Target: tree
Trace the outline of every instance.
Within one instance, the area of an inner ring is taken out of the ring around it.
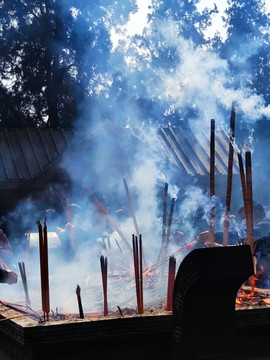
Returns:
[[[222,57],[227,59],[231,71],[234,77],[235,88],[244,84],[258,95],[262,95],[266,105],[270,105],[270,89],[269,80],[270,70],[269,63],[270,59],[269,54],[269,44],[270,46],[268,25],[269,23],[269,17],[264,8],[263,0],[251,0],[247,1],[241,0],[228,0],[227,19],[228,37],[224,44],[220,48]]]
[[[53,0],[46,0],[42,1],[32,0],[26,2],[22,0],[3,0],[0,5],[0,14],[3,21],[1,31],[0,45],[1,49],[1,57],[0,75],[2,80],[0,94],[2,103],[5,102],[5,106],[0,110],[0,126],[44,126],[53,127],[60,126],[65,127],[72,126],[73,121],[80,116],[81,111],[89,107],[90,100],[88,88],[90,80],[96,67],[92,58],[97,55],[99,49],[95,49],[96,35],[94,30],[90,31],[90,25],[80,11],[74,7],[66,6],[59,1]],[[109,45],[104,42],[102,46],[105,48]]]

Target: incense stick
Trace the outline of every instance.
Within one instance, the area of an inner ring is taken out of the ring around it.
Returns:
[[[45,312],[47,316],[47,322],[49,319],[50,306],[49,289],[49,279],[48,260],[48,246],[47,227],[46,220],[45,218],[43,229],[43,238],[44,244],[43,248],[44,252],[44,279],[45,299]]]
[[[157,261],[159,261],[161,258],[163,254],[163,248],[166,240],[167,228],[167,209],[168,191],[168,183],[165,183],[164,189],[163,206],[163,218],[162,235],[162,240],[161,247]]]
[[[42,319],[41,315],[28,304],[26,304],[27,309],[28,308],[40,318],[41,321]]]
[[[125,178],[123,178],[123,181],[127,196],[130,209],[134,225],[136,234],[138,238],[140,235],[140,234],[136,218],[132,202],[128,186]]]
[[[6,318],[0,319],[1,323],[3,321],[10,320],[22,317],[31,316],[31,314],[23,314],[19,315],[13,316]]]
[[[44,321],[45,319],[45,315],[46,313],[47,322],[49,319],[50,306],[49,295],[49,284],[48,261],[48,248],[47,235],[47,231],[46,220],[44,223],[44,227],[42,232],[42,226],[39,220],[35,223],[37,223],[39,234],[39,238],[40,260],[40,264],[41,286],[42,304],[42,308],[44,315]]]
[[[210,137],[210,198],[211,202],[210,221],[210,244],[213,245],[215,240],[214,230],[215,226],[215,207],[214,203],[215,191],[215,120],[211,118]]]
[[[226,201],[225,208],[224,226],[223,239],[223,246],[227,246],[228,244],[229,219],[230,214],[231,202],[232,184],[233,166],[233,162],[234,148],[233,144],[235,136],[235,108],[233,104],[232,106],[230,124],[229,148],[228,163],[227,185]]]
[[[247,233],[248,243],[250,246],[252,255],[254,255],[254,249],[253,228],[253,206],[252,185],[252,176],[251,157],[251,153],[250,151],[246,151],[245,155],[246,169],[246,221]]]
[[[137,310],[138,314],[142,314],[143,312],[143,281],[142,260],[142,238],[140,234],[140,236],[139,245],[138,243],[138,239],[133,233],[132,237],[133,251],[134,264],[135,282],[136,288],[137,306]]]
[[[25,266],[24,262],[18,263],[18,264],[22,281],[25,294],[26,302],[26,303],[30,305],[31,304],[28,291],[27,277],[26,274]]]
[[[170,214],[169,212],[168,224],[166,238],[164,253],[164,258],[166,257],[167,253],[168,246],[170,238],[171,227],[173,218],[174,208],[175,202],[175,198],[172,198],[171,201]]]
[[[119,229],[113,220],[110,216],[108,212],[103,206],[94,196],[92,192],[85,186],[84,187],[85,191],[89,194],[94,201],[95,203],[98,207],[103,213],[107,218],[115,230],[116,230],[120,237],[124,242],[130,251],[132,251],[132,249],[129,243],[128,243],[120,229]]]
[[[172,311],[172,302],[173,292],[175,277],[176,264],[176,260],[174,256],[170,256],[169,261],[168,278],[167,297],[167,311]]]
[[[30,244],[30,231],[31,230],[27,231],[25,235],[26,235],[25,253],[25,266],[27,272],[28,269],[29,260]]]
[[[77,299],[78,303],[80,318],[83,319],[84,317],[83,309],[82,304],[80,293],[81,293],[81,289],[79,285],[77,285],[76,290]]]
[[[128,200],[131,213],[135,229],[137,237],[139,238],[140,236],[140,234],[136,218],[132,202],[128,186],[125,178],[123,178],[123,181],[125,188]],[[142,254],[143,260],[144,261],[144,265],[146,265],[146,260],[145,262],[144,254]]]
[[[240,175],[242,189],[243,197],[244,207],[246,210],[246,182],[244,169],[242,156],[240,152],[238,152],[238,159]]]
[[[101,254],[100,260],[102,279],[103,288],[104,304],[104,316],[108,316],[108,309],[107,292],[107,257],[104,258],[103,254],[102,256]]]
[[[142,240],[142,236],[140,233],[139,240],[139,266],[140,284],[140,305],[141,307],[140,312],[142,315],[143,311],[143,266],[142,268],[143,256]]]

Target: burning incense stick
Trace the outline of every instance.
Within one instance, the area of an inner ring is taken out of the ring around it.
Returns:
[[[247,235],[248,243],[250,246],[252,255],[254,255],[254,251],[253,232],[253,206],[252,185],[252,176],[251,157],[251,153],[250,151],[246,151],[245,155],[246,169],[246,219]]]
[[[228,164],[227,185],[227,192],[226,196],[225,213],[224,223],[223,242],[223,246],[227,246],[228,244],[228,239],[229,221],[231,202],[232,185],[233,165],[233,160],[234,148],[233,144],[235,136],[235,108],[233,104],[231,112],[230,126],[229,147]]]
[[[31,304],[28,291],[27,277],[26,274],[25,266],[24,262],[18,263],[18,264],[22,281],[25,294],[26,299],[26,303],[29,305],[31,305]]]
[[[172,311],[172,302],[173,292],[175,277],[176,264],[176,260],[174,256],[170,256],[169,261],[168,279],[167,298],[167,311]]]
[[[214,203],[215,189],[215,120],[211,119],[210,140],[210,198],[212,205],[210,215],[210,244],[214,245],[215,237],[214,233],[215,221],[215,207]]]
[[[42,308],[44,315],[44,321],[45,319],[45,315],[46,313],[47,322],[49,319],[50,306],[49,295],[49,284],[48,261],[48,250],[47,233],[47,229],[46,220],[44,223],[44,227],[42,232],[42,226],[39,220],[38,219],[37,223],[39,234],[39,238],[40,260],[40,264],[41,284],[42,304]]]
[[[104,304],[104,316],[108,316],[108,310],[107,293],[107,257],[104,258],[103,254],[100,258],[101,269],[102,279],[103,288]]]
[[[80,293],[81,293],[81,289],[79,285],[77,285],[76,290],[77,299],[78,303],[80,318],[83,319],[84,317],[83,309],[82,304]]]
[[[110,216],[108,212],[103,206],[94,196],[92,192],[85,186],[84,187],[85,191],[89,194],[94,201],[98,207],[107,218],[115,230],[119,235],[120,237],[124,242],[130,251],[132,251],[132,249],[131,247],[125,238],[123,234],[119,228],[117,226],[113,220]]]
[[[132,235],[133,251],[134,264],[135,282],[136,286],[137,306],[137,310],[138,314],[142,314],[143,312],[143,281],[142,260],[142,238],[140,234],[140,236],[139,245],[138,242],[138,238],[134,235]]]

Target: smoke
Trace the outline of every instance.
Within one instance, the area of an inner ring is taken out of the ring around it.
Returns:
[[[101,279],[99,267],[99,255],[108,255],[110,278],[108,285],[109,303],[113,309],[118,305],[135,306],[135,291],[132,287],[132,255],[117,232],[109,223],[83,188],[85,184],[107,210],[130,244],[132,235],[135,231],[122,179],[127,179],[139,229],[143,236],[144,253],[148,264],[156,262],[161,245],[162,217],[162,190],[165,183],[169,183],[169,198],[177,198],[173,229],[183,231],[188,241],[193,241],[199,232],[207,229],[211,204],[208,196],[198,184],[182,185],[192,181],[182,179],[169,162],[159,140],[158,132],[159,126],[170,125],[177,126],[181,120],[189,123],[195,133],[208,126],[211,118],[216,118],[219,126],[227,122],[232,102],[237,102],[237,113],[251,126],[263,116],[269,116],[270,107],[266,106],[262,95],[256,93],[248,87],[250,76],[232,74],[228,60],[221,57],[217,51],[203,45],[198,46],[191,40],[183,37],[180,30],[181,24],[169,17],[162,19],[155,17],[156,5],[149,0],[126,5],[122,2],[108,2],[89,10],[86,3],[82,9],[71,8],[74,18],[84,15],[91,24],[90,30],[96,35],[89,54],[97,64],[94,68],[89,90],[93,100],[91,111],[76,121],[79,129],[83,127],[88,145],[78,156],[63,161],[62,166],[67,172],[72,182],[72,192],[69,200],[60,202],[57,219],[48,221],[50,228],[61,227],[67,235],[67,205],[77,204],[70,221],[77,231],[77,251],[72,258],[68,248],[68,235],[62,238],[62,248],[50,253],[50,267],[52,308],[58,307],[68,311],[76,311],[75,287],[78,283],[82,289],[82,300],[86,296],[86,311],[102,311]],[[35,231],[35,221],[41,205],[29,199],[16,208],[10,217],[24,219],[18,230],[22,238],[25,230]],[[39,274],[38,255],[33,253],[29,276],[30,292],[35,293],[34,302],[39,307],[40,301],[37,291]],[[244,46],[239,46],[238,57],[233,60],[244,65],[249,56],[256,54],[259,45],[254,41],[247,50]],[[223,207],[218,198],[215,204],[218,215],[223,212]],[[22,288],[20,283],[11,290],[16,288],[21,299]],[[129,281],[123,282],[113,280],[113,276],[118,279],[125,276]],[[159,293],[164,297],[166,292],[164,283]],[[146,298],[150,299],[154,292],[146,290]],[[63,197],[58,187],[53,193]],[[25,259],[23,250],[16,258]],[[106,52],[100,44],[106,39]],[[100,35],[106,30],[106,35]]]

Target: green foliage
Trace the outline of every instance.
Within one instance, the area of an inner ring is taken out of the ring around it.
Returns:
[[[84,54],[93,41],[93,36],[85,19],[81,16],[72,16],[71,9],[63,7],[59,1],[50,0],[42,1],[5,0],[1,3],[0,12],[3,23],[0,42],[1,50],[1,65],[0,69],[2,81],[1,102],[4,106],[0,112],[0,126],[26,126],[71,127],[74,119],[79,116],[80,106],[88,101],[87,85],[91,76],[92,68]]]

